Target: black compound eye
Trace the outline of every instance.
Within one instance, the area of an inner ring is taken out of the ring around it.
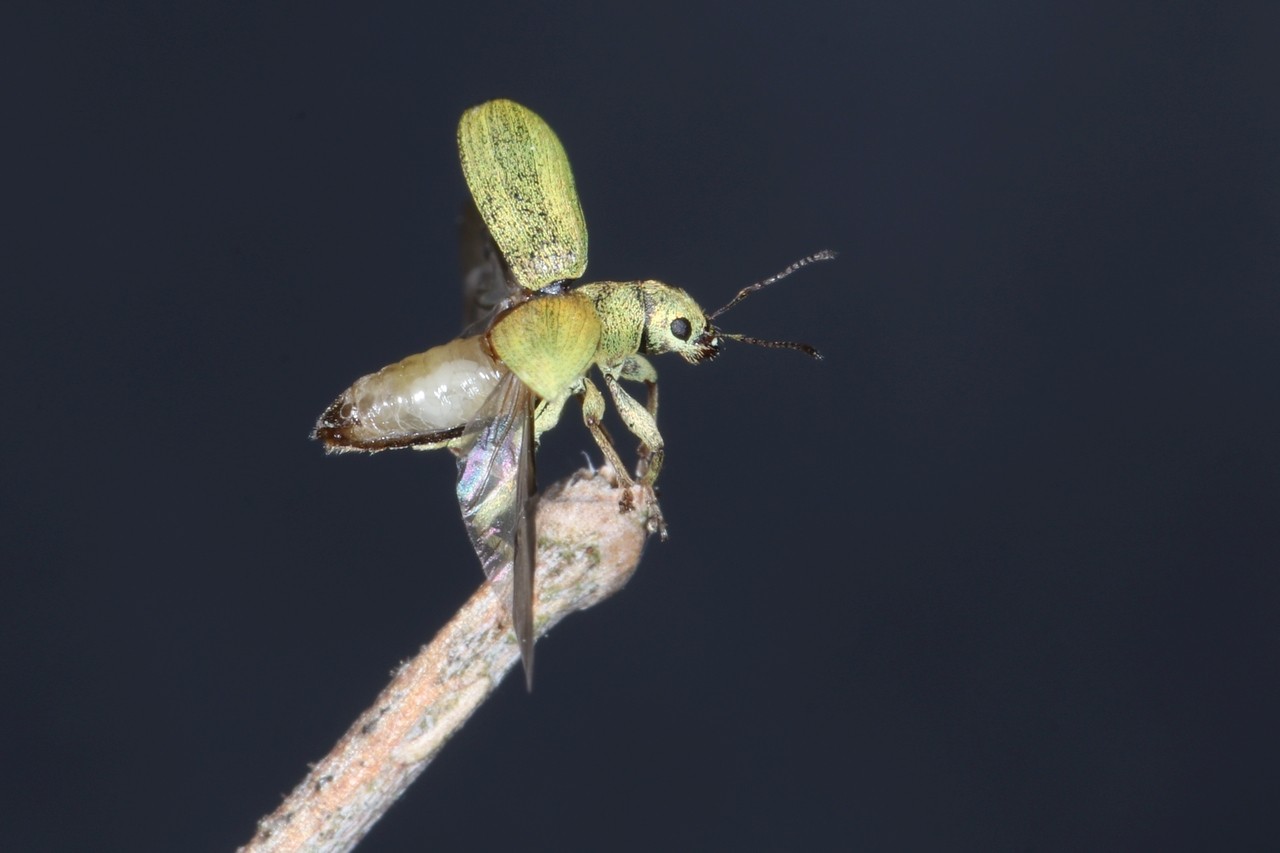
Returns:
[[[673,320],[670,325],[670,330],[673,336],[682,341],[687,341],[691,335],[692,329],[691,325],[688,319],[681,317]]]

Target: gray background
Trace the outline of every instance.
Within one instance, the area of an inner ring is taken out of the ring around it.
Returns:
[[[3,846],[9,850],[226,850],[239,842],[482,579],[459,521],[446,453],[329,459],[306,436],[318,412],[357,375],[455,336],[460,321],[454,219],[465,196],[452,137],[462,109],[495,96],[515,97],[548,119],[570,152],[591,233],[590,278],[658,277],[687,287],[709,307],[802,254],[830,246],[843,255],[735,308],[730,329],[815,343],[826,362],[737,345],[706,367],[663,358],[664,507],[672,530],[621,596],[560,626],[541,646],[535,693],[510,678],[366,843],[371,850],[1222,849],[1254,842],[1273,825],[1277,582],[1280,152],[1275,15],[1240,4],[922,3],[763,6],[692,3],[602,7],[394,4],[357,10],[310,4],[66,4],[7,11],[3,365],[8,417],[3,456]],[[577,466],[592,444],[573,407],[539,457],[545,483]]]

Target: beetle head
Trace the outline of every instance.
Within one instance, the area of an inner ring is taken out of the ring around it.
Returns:
[[[801,259],[775,275],[742,289],[728,304],[707,315],[691,296],[681,289],[655,281],[642,283],[645,301],[645,323],[640,349],[645,354],[675,352],[692,364],[714,359],[719,353],[725,339],[771,348],[787,348],[801,351],[817,359],[822,359],[817,350],[808,344],[783,341],[770,341],[739,334],[723,332],[711,322],[751,294],[778,281],[810,263],[835,258],[835,252],[827,250]]]
[[[714,358],[719,352],[720,341],[705,312],[689,294],[681,289],[658,282],[647,282],[644,290],[646,319],[640,350],[647,354],[674,352],[690,363],[696,363]]]

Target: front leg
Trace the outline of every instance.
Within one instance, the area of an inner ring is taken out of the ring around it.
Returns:
[[[666,529],[657,500],[654,484],[661,469],[664,457],[664,443],[653,416],[648,410],[626,392],[612,374],[604,373],[606,384],[622,419],[627,428],[640,439],[642,456],[638,469],[638,478],[650,510],[650,530],[666,538]]]
[[[625,359],[617,373],[619,378],[644,383],[647,391],[646,410],[655,424],[654,428],[656,432],[656,419],[658,404],[657,374],[651,363],[644,357],[637,354]],[[638,449],[637,476],[644,477],[649,466],[650,448],[642,442]]]
[[[654,415],[626,392],[615,377],[605,372],[605,380],[611,396],[625,425],[641,442],[641,450],[645,462],[643,471],[638,473],[641,485],[651,489],[660,471],[664,456],[664,441],[658,429]]]
[[[584,377],[581,394],[584,421],[609,465],[613,467],[623,492],[620,505],[623,512],[635,509],[631,491],[636,482],[631,478],[602,423],[605,407],[604,397],[590,380]],[[650,532],[657,532],[665,540],[667,530],[651,483],[658,470],[651,466],[645,473],[640,482],[649,516],[647,524]],[[638,411],[652,423],[652,418],[636,401],[617,388],[617,381],[606,373],[606,379],[624,422],[634,434],[637,429],[631,425],[634,414],[629,414],[626,405]],[[658,447],[658,468],[661,462],[661,438],[654,423],[653,431]],[[652,444],[643,434],[640,440]]]

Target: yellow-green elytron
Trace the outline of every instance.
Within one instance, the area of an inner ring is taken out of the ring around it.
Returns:
[[[657,426],[657,373],[645,356],[674,351],[692,364],[717,356],[724,338],[818,354],[805,344],[767,341],[719,332],[710,321],[748,295],[809,263],[835,256],[827,251],[804,258],[777,275],[741,290],[731,302],[709,315],[682,289],[655,280],[570,284],[586,272],[588,235],[568,160],[555,133],[534,112],[509,100],[494,100],[467,110],[458,127],[459,160],[475,206],[464,223],[463,242],[466,335],[356,380],[321,416],[313,433],[331,452],[450,448],[458,458],[457,494],[470,539],[488,578],[511,564],[513,575],[512,619],[529,687],[532,683],[534,638],[533,577],[536,540],[533,503],[536,490],[532,452],[540,436],[556,424],[569,397],[581,398],[584,422],[623,486],[622,509],[631,510],[631,486],[639,482],[647,506],[650,531],[666,534],[653,487],[664,460],[664,442]],[[602,425],[606,400],[587,374],[596,366],[624,425],[640,440],[636,480],[632,479]],[[648,391],[643,405],[621,386],[622,379],[643,383]]]

